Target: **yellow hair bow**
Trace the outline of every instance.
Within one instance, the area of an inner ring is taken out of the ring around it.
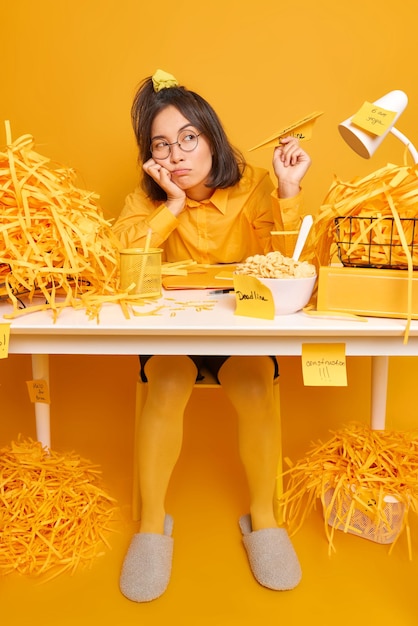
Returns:
[[[153,84],[155,93],[163,89],[178,86],[178,82],[174,76],[162,70],[158,69],[152,77]]]

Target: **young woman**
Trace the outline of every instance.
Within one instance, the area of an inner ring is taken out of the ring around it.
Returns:
[[[174,77],[160,70],[141,84],[132,105],[132,120],[139,150],[139,161],[143,170],[142,185],[129,195],[114,228],[124,247],[141,247],[150,228],[152,231],[151,246],[163,248],[163,258],[168,261],[189,260],[210,264],[243,262],[249,255],[262,254],[280,248],[283,254],[291,257],[294,241],[292,237],[271,236],[271,230],[297,230],[304,214],[300,184],[310,164],[310,158],[293,137],[283,138],[273,154],[273,168],[278,181],[274,186],[267,171],[246,164],[243,157],[229,142],[218,116],[205,99],[177,83]],[[240,525],[251,568],[259,583],[272,589],[282,590],[294,588],[302,577],[298,560],[284,528],[279,528],[274,513],[274,489],[281,437],[277,412],[273,397],[273,380],[279,375],[275,357],[265,356],[198,357],[145,355],[140,357],[142,379],[148,382],[148,395],[141,418],[139,438],[139,461],[141,516],[139,532],[134,535],[122,568],[120,587],[126,597],[139,602],[155,599],[165,591],[170,579],[173,547],[172,520],[165,510],[165,499],[168,485],[182,445],[183,415],[202,363],[214,372],[238,414],[240,453],[248,482],[250,501],[249,514],[241,518]]]

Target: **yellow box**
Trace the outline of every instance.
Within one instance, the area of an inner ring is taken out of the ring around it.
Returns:
[[[408,309],[408,272],[404,270],[323,266],[319,271],[317,309],[344,312],[375,317],[406,318]],[[418,272],[412,272],[412,318],[418,319]]]

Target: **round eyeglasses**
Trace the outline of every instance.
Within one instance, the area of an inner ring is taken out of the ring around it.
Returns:
[[[163,139],[155,139],[151,142],[150,151],[153,157],[157,159],[166,159],[171,154],[171,146],[178,145],[183,152],[190,152],[195,150],[198,144],[198,137],[203,133],[198,133],[188,130],[183,130],[178,134],[176,142],[170,143]]]

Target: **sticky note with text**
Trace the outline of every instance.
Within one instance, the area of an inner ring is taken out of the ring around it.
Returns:
[[[351,118],[351,123],[365,131],[374,135],[379,136],[383,135],[391,126],[396,116],[397,112],[390,111],[369,102],[365,102],[357,113]]]
[[[274,300],[271,291],[255,277],[241,274],[234,274],[234,288],[236,300],[236,305],[235,314],[244,316],[268,319],[274,319],[275,313]]]
[[[345,344],[341,343],[310,343],[306,344],[302,344],[302,367],[304,386],[347,386],[347,376],[346,365]]]
[[[31,402],[36,403],[41,403],[50,404],[50,397],[49,390],[48,381],[41,379],[35,380],[27,381],[27,385],[30,398]]]

